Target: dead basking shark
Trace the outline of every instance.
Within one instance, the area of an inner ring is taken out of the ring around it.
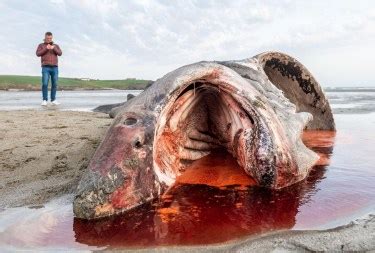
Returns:
[[[159,79],[139,95],[111,111],[111,115],[115,117],[106,135],[91,160],[79,184],[73,205],[74,213],[77,218],[92,219],[107,216],[125,211],[158,197],[174,184],[175,180],[191,162],[201,158],[218,148],[226,149],[237,161],[241,168],[262,187],[277,189],[291,185],[305,178],[318,159],[318,155],[303,144],[301,134],[304,129],[321,130],[336,130],[330,106],[319,84],[307,69],[294,58],[279,52],[266,52],[251,58],[236,61],[208,62],[200,62],[178,68]]]

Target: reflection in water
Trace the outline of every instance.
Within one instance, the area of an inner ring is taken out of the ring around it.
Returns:
[[[236,238],[246,235],[271,231],[275,229],[287,229],[294,226],[299,199],[297,187],[279,192],[273,192],[254,187],[247,190],[238,190],[230,187],[224,190],[202,185],[181,185],[175,188],[171,198],[165,199],[159,203],[145,205],[123,215],[97,221],[90,221],[74,220],[74,229],[77,241],[86,244],[98,246],[135,246],[195,244],[214,243]]]
[[[74,218],[74,230],[77,241],[88,245],[117,247],[122,246],[181,245],[216,243],[251,235],[277,230],[294,228],[296,221],[296,217],[300,206],[309,202],[310,197],[317,191],[315,186],[323,177],[332,152],[335,133],[328,131],[306,131],[303,136],[304,143],[320,154],[321,158],[306,180],[281,190],[270,190],[254,186],[254,181],[243,173],[231,156],[219,153],[205,158],[187,170],[186,175],[182,175],[177,184],[161,199],[137,208],[121,215],[95,221],[86,221]],[[314,216],[310,216],[306,219],[314,219]]]

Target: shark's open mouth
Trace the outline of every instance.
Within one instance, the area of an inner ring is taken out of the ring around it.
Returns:
[[[255,179],[258,185],[273,188],[281,188],[294,183],[305,177],[312,166],[318,158],[316,154],[304,146],[301,139],[301,133],[313,119],[311,112],[319,115],[320,111],[316,104],[320,96],[316,97],[313,92],[312,103],[305,106],[304,102],[297,99],[304,96],[305,92],[315,91],[316,83],[309,76],[307,81],[303,81],[306,76],[304,67],[294,62],[285,64],[278,61],[272,65],[272,61],[260,58],[264,65],[257,69],[248,62],[224,62],[219,65],[202,64],[201,68],[193,74],[187,70],[179,79],[175,79],[176,87],[168,96],[159,113],[155,127],[153,149],[153,164],[154,170],[160,182],[169,187],[191,162],[210,154],[214,149],[223,148],[234,157],[247,174]],[[320,117],[314,121],[320,127]],[[301,91],[295,87],[302,84]],[[289,99],[285,97],[283,91],[287,92]],[[270,82],[269,79],[275,79],[275,83]]]
[[[238,61],[214,62],[201,62],[181,67],[167,74],[136,97],[127,102],[123,106],[113,109],[111,115],[116,117],[90,162],[87,172],[81,180],[74,203],[74,212],[76,216],[88,219],[101,217],[128,210],[163,194],[191,164],[190,168],[218,149],[225,149],[237,162],[246,179],[248,174],[256,185],[276,189],[285,187],[304,179],[320,157],[302,143],[301,134],[304,129],[321,130],[334,130],[334,122],[329,105],[318,83],[304,66],[291,57],[281,53],[270,52]]]
[[[193,161],[201,158],[209,154],[216,149],[226,149],[238,162],[241,167],[245,167],[246,161],[244,155],[245,142],[244,137],[246,131],[248,132],[252,130],[254,122],[251,116],[244,110],[239,102],[231,95],[229,90],[214,84],[202,81],[198,81],[189,85],[178,95],[177,99],[168,106],[161,118],[166,120],[160,126],[156,134],[154,160],[159,170],[158,174],[161,179],[168,184],[172,183],[176,177],[184,171],[185,167]]]

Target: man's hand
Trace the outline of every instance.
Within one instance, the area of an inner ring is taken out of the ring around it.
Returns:
[[[54,45],[50,45],[50,49],[52,49],[53,50],[55,46]]]
[[[51,49],[51,45],[49,44],[47,44],[46,48],[49,49]]]

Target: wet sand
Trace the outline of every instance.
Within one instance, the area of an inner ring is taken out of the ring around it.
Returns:
[[[347,225],[327,230],[303,231],[284,231],[268,234],[239,241],[225,243],[207,246],[189,247],[180,247],[158,248],[153,251],[158,252],[260,252],[348,252],[372,252],[375,248],[375,216],[371,215],[365,219],[358,220]],[[133,252],[149,252],[149,249],[145,250],[133,250]]]
[[[25,111],[0,111],[0,194],[1,198],[0,208],[28,205],[43,205],[46,201],[64,194],[74,192],[82,173],[108,127],[111,122],[107,114],[87,112],[49,111],[39,111],[27,110]]]
[[[80,177],[104,134],[112,120],[105,114],[88,112],[42,111],[26,110],[28,111],[0,111],[0,210],[10,207],[27,206],[34,208],[40,208],[49,201],[68,193],[74,193]],[[204,246],[174,247],[155,247],[156,251],[192,252],[196,251],[217,252],[254,252],[285,251],[354,251],[375,250],[375,217],[370,215],[366,218],[350,224],[327,230],[291,231],[284,231],[223,243]],[[344,164],[346,157],[341,157]],[[150,247],[143,250],[149,252]],[[373,165],[371,161],[367,166]],[[71,225],[67,230],[72,230]]]

